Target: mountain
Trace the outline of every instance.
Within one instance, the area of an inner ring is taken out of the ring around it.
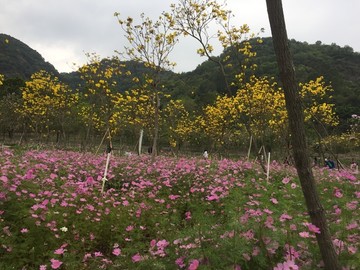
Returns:
[[[58,72],[53,65],[45,61],[43,57],[37,52],[24,43],[8,35],[4,34],[0,34],[0,74],[4,74],[6,78],[18,78],[26,80],[34,73],[40,70],[45,70],[52,73],[57,75]]]

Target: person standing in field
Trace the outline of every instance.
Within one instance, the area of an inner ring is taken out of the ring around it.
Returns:
[[[205,148],[203,155],[204,159],[207,160],[208,158],[208,153],[206,149]]]

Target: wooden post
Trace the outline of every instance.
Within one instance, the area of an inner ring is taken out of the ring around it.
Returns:
[[[269,177],[270,165],[270,152],[268,153],[267,164],[267,181],[269,181]]]
[[[144,132],[142,128],[140,131],[140,135],[138,145],[138,155],[141,155],[142,147],[143,136],[143,132]]]
[[[252,135],[250,136],[250,140],[249,147],[247,156],[247,160],[248,162],[250,158],[250,154],[252,145]]]

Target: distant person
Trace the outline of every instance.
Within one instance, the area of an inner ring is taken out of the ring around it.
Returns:
[[[335,164],[334,161],[333,161],[329,159],[325,158],[325,165],[330,169],[334,169],[335,168]]]
[[[208,153],[207,150],[204,150],[203,156],[205,160],[206,159],[207,161],[208,157]]]
[[[350,170],[351,169],[353,173],[358,174],[359,172],[359,170],[358,163],[353,160],[350,166]]]

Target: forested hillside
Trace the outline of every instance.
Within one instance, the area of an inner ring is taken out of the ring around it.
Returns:
[[[306,82],[320,76],[324,76],[324,79],[331,84],[334,90],[333,95],[333,101],[336,105],[337,111],[341,118],[346,118],[355,113],[360,114],[360,53],[354,52],[352,48],[347,46],[343,48],[335,44],[329,45],[324,45],[319,41],[315,44],[311,44],[290,40],[298,82]],[[176,94],[182,93],[188,89],[189,93],[192,92],[197,104],[210,102],[219,93],[224,93],[225,89],[224,81],[219,68],[214,62],[209,61],[205,61],[194,70],[194,71],[179,75],[179,81],[175,84],[183,89],[177,91]],[[277,66],[271,38],[264,38],[261,44],[252,41],[253,49],[257,54],[254,60],[258,67],[254,74],[261,76],[264,75],[277,78],[278,74]]]
[[[55,74],[58,74],[58,72],[53,65],[45,61],[43,57],[37,52],[24,43],[8,35],[4,34],[0,34],[0,74],[4,74],[6,78],[14,78],[27,79],[34,73],[42,69]]]
[[[336,111],[340,119],[339,131],[345,131],[348,127],[346,121],[354,114],[360,115],[360,53],[356,52],[349,46],[341,47],[335,44],[325,45],[319,41],[314,44],[290,40],[298,82],[307,82],[323,75],[326,83],[331,84],[334,90],[332,94],[333,98],[331,102],[336,104]],[[19,93],[19,87],[23,85],[23,81],[28,80],[32,74],[40,70],[44,70],[57,76],[62,81],[67,84],[73,89],[77,88],[81,82],[79,72],[65,73],[60,73],[37,52],[22,42],[8,35],[0,34],[0,74],[6,75],[1,96],[13,92]],[[212,103],[218,95],[227,93],[223,75],[216,63],[209,61],[205,61],[192,71],[178,74],[168,71],[162,73],[162,81],[164,85],[164,91],[175,99],[182,99],[188,111],[198,111],[205,105]],[[254,73],[258,76],[274,77],[278,81],[278,72],[271,38],[263,38],[261,43],[251,40],[252,49],[257,55],[251,60],[258,65]],[[120,75],[117,79],[117,89],[121,92],[135,88],[131,76]],[[129,70],[133,76],[137,77],[146,72],[144,65],[133,62],[122,62],[126,65],[125,69]],[[230,67],[226,67],[229,80],[233,80],[236,73],[235,68],[237,64],[235,58],[242,57],[238,55],[232,55]],[[217,58],[222,59],[226,52]],[[231,92],[235,93],[237,89],[234,87]]]
[[[319,41],[315,44],[311,44],[290,40],[293,53],[295,66],[299,82],[305,82],[320,76],[324,76],[325,80],[331,83],[334,89],[334,101],[337,106],[337,110],[340,115],[354,113],[359,113],[360,95],[360,53],[356,52],[349,46],[341,47],[335,44],[325,45]],[[169,91],[176,97],[193,100],[193,104],[206,104],[214,100],[217,94],[224,93],[225,86],[221,72],[215,62],[205,61],[194,70],[182,74],[167,73]],[[0,74],[4,74],[6,79],[13,78],[28,79],[33,73],[43,69],[58,76],[58,71],[37,52],[22,42],[8,35],[0,34]],[[271,38],[264,38],[261,44],[253,43],[253,47],[257,54],[255,60],[258,66],[257,75],[266,75],[272,77],[277,77],[278,72]],[[75,71],[71,73],[63,73],[59,76],[68,84],[76,86],[80,78]],[[143,67],[130,62],[128,66],[132,72],[141,73]],[[122,90],[131,87],[130,82],[119,84]]]

